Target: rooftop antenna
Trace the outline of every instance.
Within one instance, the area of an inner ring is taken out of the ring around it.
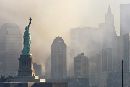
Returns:
[[[124,81],[123,74],[123,59],[122,62],[122,87],[123,87],[124,83],[124,82],[123,79]]]
[[[105,6],[107,12],[108,8],[109,6],[110,8],[110,4],[109,0],[105,0],[105,5],[106,7]]]

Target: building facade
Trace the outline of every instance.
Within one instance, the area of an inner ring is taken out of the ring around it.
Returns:
[[[129,10],[130,8],[130,4],[121,4],[120,7],[120,32],[122,44],[121,48],[122,50],[122,59],[124,59],[124,72],[129,72],[130,69],[129,64],[130,66],[129,60],[130,62],[130,56],[129,58],[130,54],[130,48],[129,47],[130,43],[129,45],[130,37],[130,33],[129,35],[130,31],[130,26],[129,25],[130,19],[130,15],[128,14],[130,14]]]
[[[129,33],[130,31],[130,25],[129,27],[130,19],[130,15],[128,14],[130,14],[129,10],[130,8],[130,4],[121,4],[120,7],[120,32],[121,36]]]
[[[85,53],[82,53],[80,54],[74,58],[74,73],[75,77],[79,77],[84,78],[82,77],[86,78],[84,77],[88,78],[89,72],[89,63],[88,58],[83,54]]]
[[[5,23],[7,24],[3,24],[0,30],[0,69],[1,67],[0,72],[1,76],[2,74],[6,76],[10,75],[14,76],[17,75],[18,67],[18,59],[21,52],[22,46],[22,36],[19,28],[18,25],[11,23]]]
[[[63,37],[56,37],[53,42],[51,46],[51,79],[58,80],[60,80],[65,79],[67,75],[66,76],[67,72],[66,57],[66,44],[65,44],[63,39],[61,38]]]
[[[43,76],[42,73],[42,66],[40,65],[41,64],[33,63],[33,68],[35,72],[35,76],[41,76],[39,77]]]
[[[115,54],[116,54],[114,46],[115,46],[115,40],[117,35],[116,34],[115,28],[114,25],[114,15],[112,13],[110,6],[108,8],[107,14],[105,16],[105,20],[103,34],[102,50],[102,71],[105,72],[111,72],[113,69],[113,59],[115,58]]]

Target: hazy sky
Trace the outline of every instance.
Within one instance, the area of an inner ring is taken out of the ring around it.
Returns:
[[[69,31],[71,28],[78,27],[87,26],[98,27],[98,24],[104,22],[105,13],[106,13],[108,5],[110,4],[112,11],[115,16],[115,23],[116,29],[119,33],[119,10],[120,4],[123,4],[130,3],[130,0],[0,0],[0,25],[6,22],[12,22],[18,24],[22,32],[24,29],[25,25],[29,24],[28,23],[28,18],[31,16],[33,20],[32,21],[31,31],[32,37],[32,52],[35,58],[38,62],[44,59],[48,56],[48,52],[50,51],[50,46],[54,38],[59,35],[59,36],[63,36],[63,37],[67,43],[69,42],[68,37],[69,39]]]

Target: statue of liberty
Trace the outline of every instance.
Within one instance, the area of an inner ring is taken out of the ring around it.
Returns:
[[[31,38],[29,30],[32,19],[30,17],[29,21],[30,19],[29,26],[28,24],[25,28],[25,30],[23,38],[24,42],[23,40],[23,48],[21,56],[20,54],[19,62],[18,77],[20,77],[20,81],[23,80],[22,82],[26,82],[25,81],[26,77],[28,80],[32,81],[33,77],[32,76],[32,54],[31,56],[30,52]],[[23,79],[21,79],[21,75],[22,77]],[[23,78],[24,77],[25,77],[25,79]]]
[[[30,19],[29,25],[25,27],[25,30],[23,38],[24,38],[23,47],[24,45],[22,52],[23,55],[30,55],[30,48],[31,42],[31,38],[29,30],[30,26],[32,20],[30,16],[30,18],[29,21]]]

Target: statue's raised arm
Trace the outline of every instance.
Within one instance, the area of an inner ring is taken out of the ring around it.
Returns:
[[[29,28],[32,20],[31,16],[29,20],[30,20],[28,27]]]

